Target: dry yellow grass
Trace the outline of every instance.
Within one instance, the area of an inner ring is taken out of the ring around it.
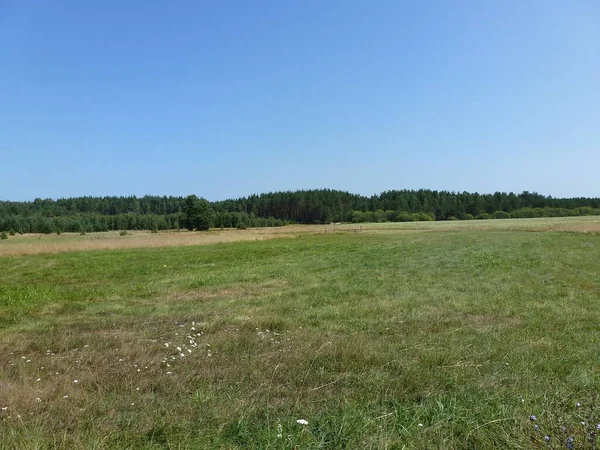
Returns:
[[[95,250],[204,245],[240,241],[266,240],[280,238],[291,238],[304,234],[359,233],[376,233],[474,231],[515,231],[600,233],[600,217],[596,216],[578,217],[519,219],[458,221],[385,223],[310,225],[292,225],[274,228],[256,228],[244,230],[231,229],[219,230],[212,230],[208,232],[168,231],[153,233],[146,231],[129,231],[126,236],[120,236],[118,231],[91,233],[84,235],[65,233],[58,235],[31,234],[12,236],[7,240],[0,242],[0,256],[15,256],[32,254]]]
[[[203,245],[240,241],[267,240],[277,238],[290,238],[302,233],[316,232],[317,226],[294,225],[285,227],[271,228],[259,228],[243,230],[232,229],[228,230],[213,230],[206,232],[168,231],[153,233],[146,231],[129,231],[126,236],[120,236],[118,231],[84,234],[66,233],[59,235],[28,234],[14,236],[0,244],[0,256],[15,256],[31,254],[68,252],[75,251],[122,249],[158,247],[185,246]]]

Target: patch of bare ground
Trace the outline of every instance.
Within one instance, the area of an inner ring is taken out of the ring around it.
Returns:
[[[478,331],[488,331],[516,327],[522,324],[522,318],[518,316],[508,317],[500,317],[492,315],[470,314],[465,314],[464,319],[467,326]]]
[[[177,292],[172,293],[167,296],[166,300],[176,302],[183,301],[198,300],[229,299],[236,298],[241,299],[256,298],[281,291],[287,286],[288,282],[284,280],[271,280],[265,283],[249,284],[218,289],[210,288],[203,288]]]

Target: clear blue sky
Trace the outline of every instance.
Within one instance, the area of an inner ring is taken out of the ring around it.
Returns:
[[[600,4],[599,0],[431,1],[115,1],[69,1],[35,2],[0,0],[0,199],[25,200],[86,195],[196,194],[214,200],[268,191],[327,187],[371,195],[387,189],[422,188],[484,192],[529,190],[555,196],[600,196]]]

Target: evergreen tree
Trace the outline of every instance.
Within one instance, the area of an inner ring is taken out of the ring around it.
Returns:
[[[194,230],[206,231],[215,223],[215,214],[209,202],[203,198],[199,198],[195,195],[190,195],[184,199],[184,204],[183,211],[185,215],[186,227],[190,230]]]

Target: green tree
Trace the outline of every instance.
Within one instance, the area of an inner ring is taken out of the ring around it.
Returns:
[[[207,199],[199,198],[195,195],[190,195],[185,198],[183,210],[185,217],[186,227],[190,230],[197,230],[206,231],[215,223],[215,213]]]

